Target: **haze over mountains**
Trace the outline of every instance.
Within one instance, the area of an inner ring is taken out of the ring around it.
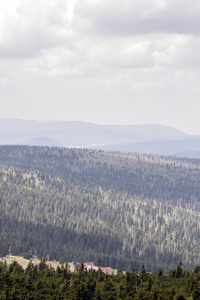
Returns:
[[[189,135],[171,127],[160,125],[99,125],[91,123],[75,121],[44,121],[42,122],[29,120],[7,119],[0,119],[0,144],[3,145],[25,145],[48,146],[75,147],[81,147],[105,150],[128,152],[133,152],[163,155],[174,155],[182,157],[188,156],[186,157],[200,158],[200,136],[195,136]]]

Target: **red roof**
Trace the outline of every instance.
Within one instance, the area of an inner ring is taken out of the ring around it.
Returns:
[[[100,268],[97,266],[95,266],[93,262],[86,262],[83,264],[85,269],[90,270],[94,270],[96,271]],[[110,267],[100,267],[101,271],[106,274],[111,275],[113,274],[112,268]],[[79,268],[81,264],[79,262]]]
[[[102,267],[101,269],[103,273],[108,273],[106,274],[112,275],[113,271],[112,273],[112,268],[110,267]]]
[[[93,266],[94,268],[94,265],[95,267],[94,262],[85,262],[84,265],[85,267],[85,265],[89,266]]]

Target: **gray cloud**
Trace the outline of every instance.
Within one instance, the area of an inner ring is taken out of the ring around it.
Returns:
[[[108,35],[129,35],[155,33],[165,33],[198,34],[200,30],[200,21],[199,17],[200,13],[200,2],[197,0],[192,1],[184,0],[179,0],[175,1],[171,0],[162,1],[148,0],[150,1],[142,0],[132,1],[128,0],[124,3],[117,1],[102,1],[78,0],[75,11],[82,27],[84,29],[93,31],[99,34]]]

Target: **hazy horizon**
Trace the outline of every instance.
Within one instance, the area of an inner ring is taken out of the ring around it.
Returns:
[[[42,120],[30,119],[8,118],[0,118],[0,120],[5,120],[22,121],[26,121],[43,123],[47,122],[51,123],[62,122],[72,122],[77,123],[75,122],[85,123],[102,126],[157,126],[166,127],[177,130],[185,134],[190,135],[194,135],[183,131],[179,129],[168,125],[162,124],[150,123],[126,124],[108,123],[102,124],[94,122],[85,121],[75,120],[62,120],[50,119]],[[196,135],[198,135],[197,133]]]

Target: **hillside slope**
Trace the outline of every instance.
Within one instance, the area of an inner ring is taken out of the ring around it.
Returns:
[[[0,252],[0,256],[6,255],[10,250],[13,255],[22,255],[29,257],[36,255],[53,260],[67,261],[86,260],[96,262],[100,259],[104,265],[126,269],[139,268],[144,261],[148,271],[157,270],[162,266],[166,271],[175,266],[182,260],[185,267],[192,268],[199,263],[200,253],[200,160],[178,159],[152,156],[88,150],[41,147],[15,146],[0,146]]]

